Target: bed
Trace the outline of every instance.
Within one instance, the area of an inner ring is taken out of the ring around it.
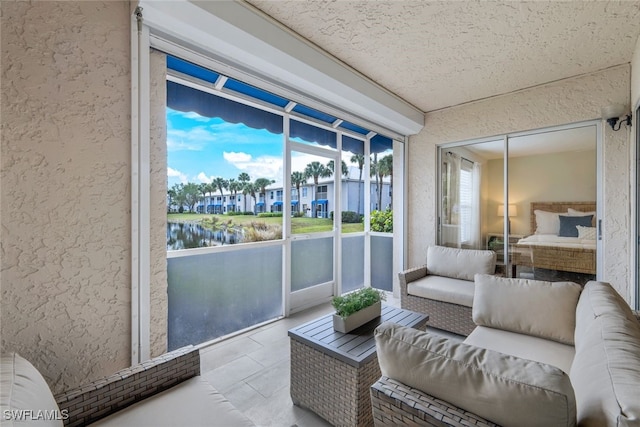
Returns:
[[[588,238],[559,237],[555,234],[536,233],[537,225],[535,211],[566,214],[571,210],[573,216],[579,216],[581,212],[592,213],[596,212],[596,202],[532,202],[530,207],[531,215],[531,234],[516,243],[512,256],[512,263],[514,267],[518,266],[596,275],[596,251],[595,228],[591,231],[594,239]],[[594,220],[592,225],[596,225]]]

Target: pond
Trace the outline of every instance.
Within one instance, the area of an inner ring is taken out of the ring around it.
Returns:
[[[236,230],[218,230],[214,231],[203,227],[199,224],[195,222],[167,222],[167,250],[175,250],[188,249],[238,243],[241,237],[241,232]]]

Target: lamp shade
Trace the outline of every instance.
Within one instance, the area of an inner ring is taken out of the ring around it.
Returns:
[[[508,211],[509,217],[513,217],[517,216],[517,206],[514,204],[509,204],[508,207]],[[502,205],[498,205],[498,210],[497,215],[503,217],[505,216],[504,207],[503,203]]]

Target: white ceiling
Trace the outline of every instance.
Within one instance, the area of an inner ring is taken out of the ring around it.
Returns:
[[[630,62],[635,45],[640,33],[640,1],[487,1],[331,0],[246,0],[251,4],[322,49],[423,111],[431,111],[587,73]]]

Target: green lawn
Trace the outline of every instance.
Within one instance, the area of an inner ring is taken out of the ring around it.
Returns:
[[[282,217],[267,217],[263,218],[255,216],[247,215],[228,216],[224,215],[197,214],[193,213],[172,214],[167,215],[168,222],[180,222],[187,221],[200,222],[205,218],[217,217],[219,223],[227,223],[231,221],[233,225],[238,225],[242,226],[254,222],[262,222],[267,224],[282,225]],[[303,217],[301,218],[291,218],[292,234],[300,234],[329,231],[332,229],[333,223],[332,219],[314,218]],[[343,224],[342,229],[343,233],[361,232],[365,230],[362,222],[357,224]]]

